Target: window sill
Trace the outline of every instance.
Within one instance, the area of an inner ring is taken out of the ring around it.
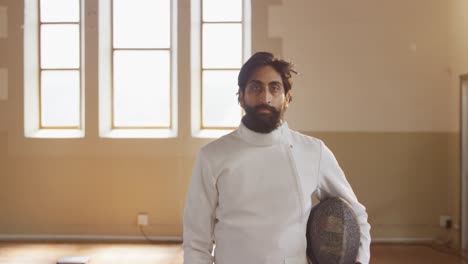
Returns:
[[[26,138],[84,138],[85,134],[84,131],[77,129],[40,129],[26,134],[25,135]]]
[[[101,133],[101,138],[173,138],[177,137],[177,132],[173,129],[115,129],[105,133]]]

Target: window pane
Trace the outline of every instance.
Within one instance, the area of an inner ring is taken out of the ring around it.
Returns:
[[[242,0],[203,0],[203,21],[208,21],[208,22],[212,21],[216,22],[227,21],[242,21]]]
[[[79,16],[80,6],[79,8],[80,0],[40,0],[40,10],[41,22],[79,22]]]
[[[217,71],[205,70],[203,73],[203,91],[202,98],[203,102],[202,106],[203,124],[204,127],[236,127],[239,125],[241,117],[241,108],[238,102],[236,94],[238,90],[237,81],[238,71]]]
[[[58,70],[60,71],[42,71],[41,82],[41,116],[42,126],[46,127],[51,126],[74,126],[78,127],[80,124],[80,74],[78,70],[64,71]]]
[[[160,126],[169,127],[170,123],[170,56],[169,51],[115,51],[114,56],[114,125],[118,127],[128,126],[139,127],[149,127]]]
[[[79,25],[41,25],[41,68],[78,68],[80,65],[80,50]]]
[[[170,48],[170,0],[164,0],[114,0],[113,17],[113,25],[114,47],[117,48]]]
[[[241,24],[203,24],[203,51],[202,49],[203,56],[203,68],[240,68],[242,61],[242,29]]]

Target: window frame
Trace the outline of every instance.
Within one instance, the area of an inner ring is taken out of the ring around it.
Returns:
[[[81,138],[85,136],[84,118],[85,80],[84,48],[85,36],[85,21],[84,16],[85,4],[85,0],[77,0],[79,4],[79,22],[43,22],[41,19],[41,0],[24,0],[24,30],[23,34],[24,40],[23,52],[24,88],[24,136],[28,138]],[[44,126],[42,122],[42,71],[49,71],[61,70],[79,70],[79,126]],[[42,36],[41,31],[42,25],[54,25],[77,24],[79,29],[79,68],[43,68],[41,64],[41,44]]]
[[[193,137],[208,138],[216,138],[226,134],[237,128],[237,126],[205,126],[203,122],[203,73],[205,70],[214,71],[239,70],[241,68],[203,68],[203,26],[206,24],[241,24],[242,32],[242,53],[241,64],[251,56],[251,0],[241,0],[242,10],[241,21],[203,21],[203,0],[191,0],[191,52],[191,129],[191,133]],[[242,110],[240,118],[243,114]]]
[[[177,137],[178,128],[177,117],[177,75],[178,71],[177,58],[177,33],[173,30],[177,29],[177,1],[172,0],[168,0],[170,4],[170,26],[169,33],[170,43],[169,48],[116,48],[114,45],[114,0],[100,0],[99,6],[99,51],[99,136],[105,138],[170,138]],[[115,112],[114,97],[114,54],[116,50],[168,50],[170,58],[169,81],[169,126],[116,126],[114,112]]]

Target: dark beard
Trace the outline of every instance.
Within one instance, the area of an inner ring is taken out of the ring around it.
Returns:
[[[282,116],[280,111],[273,107],[265,104],[261,104],[254,107],[246,106],[245,104],[244,109],[246,113],[242,119],[243,124],[249,129],[259,133],[265,133],[263,134],[269,133],[276,129],[281,123]],[[266,114],[258,112],[261,109],[267,109],[272,112]]]

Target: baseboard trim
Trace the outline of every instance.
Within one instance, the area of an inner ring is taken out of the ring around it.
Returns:
[[[0,234],[0,241],[71,241],[96,242],[100,241],[111,242],[144,242],[148,240],[145,237],[141,236],[121,236],[99,235],[62,235],[40,234]],[[426,243],[435,241],[435,239],[430,237],[414,238],[397,238],[372,238],[372,243]],[[178,236],[151,236],[148,238],[155,242],[182,242],[182,237]]]
[[[145,237],[141,236],[122,236],[100,235],[67,235],[57,234],[59,235],[51,234],[0,234],[0,241],[66,241],[99,242],[143,242],[148,241]],[[155,242],[182,242],[182,237],[176,236],[149,236],[148,238]]]
[[[412,238],[400,238],[396,237],[394,238],[373,238],[371,239],[372,243],[409,243],[407,244],[416,243],[431,243],[435,241],[435,239],[430,237]]]

